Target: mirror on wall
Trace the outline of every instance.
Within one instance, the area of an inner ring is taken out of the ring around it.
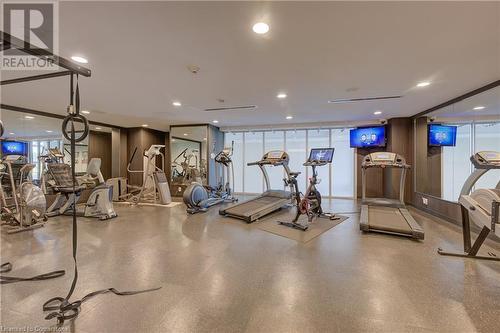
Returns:
[[[414,120],[415,132],[415,191],[448,201],[457,202],[464,182],[474,169],[469,157],[479,151],[500,151],[500,87],[496,87],[442,108]],[[500,170],[491,170],[476,183],[475,188],[494,188],[500,178]]]
[[[35,165],[31,173],[31,177],[35,183],[39,182],[43,173],[43,156],[49,155],[49,149],[57,149],[62,152],[64,152],[63,136],[61,130],[61,119],[1,109],[1,118],[5,128],[5,132],[2,141],[0,153],[3,159],[8,155],[18,155],[22,156],[13,164],[20,165],[30,163]]]
[[[197,182],[207,186],[207,137],[208,133],[206,124],[200,126],[172,126],[170,132],[171,173],[171,183],[175,193],[182,192],[185,187],[193,182]]]
[[[63,137],[61,128],[62,120],[58,118],[48,117],[40,115],[2,109],[0,113],[0,116],[5,128],[5,132],[2,140],[0,152],[0,158],[4,158],[5,156],[18,154],[22,156],[14,163],[19,167],[26,163],[35,164],[30,176],[36,185],[40,183],[46,169],[46,163],[61,162],[70,164],[71,158],[71,152],[69,142]],[[75,157],[77,175],[81,175],[86,172],[88,160],[98,152],[96,148],[92,154],[90,147],[92,146],[92,137],[96,137],[100,134],[107,134],[111,135],[111,128],[102,126],[91,125],[91,131],[89,136],[84,140],[76,145]],[[98,145],[102,145],[102,141],[98,141],[94,140],[94,148]],[[78,126],[76,123],[76,131],[82,130]],[[58,151],[62,157],[59,157]]]

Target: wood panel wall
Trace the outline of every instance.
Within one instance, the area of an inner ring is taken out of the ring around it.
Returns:
[[[160,144],[164,145],[166,141],[166,132],[158,131],[140,127],[142,128],[129,128],[127,134],[127,155],[129,159],[131,158],[135,148],[137,147],[137,152],[131,164],[131,170],[143,170],[143,158],[142,158],[144,151],[154,144]],[[128,175],[129,184],[141,186],[143,181],[143,175],[140,173],[133,173]],[[168,174],[169,165],[166,158],[165,163],[166,174]],[[160,167],[159,162],[156,166]],[[165,154],[165,148],[162,152]]]
[[[428,117],[422,117],[417,119],[416,120],[415,125],[416,137],[415,135],[416,157],[416,165],[415,169],[416,175],[416,192],[426,193],[433,196],[441,197],[441,161],[442,147],[428,147]]]
[[[112,169],[112,152],[111,137],[111,133],[102,132],[96,131],[91,131],[89,137],[89,160],[92,158],[101,158],[101,172],[105,180],[111,177]]]
[[[407,173],[405,185],[405,201],[411,204],[413,195],[413,150],[412,146],[413,124],[411,118],[394,118],[389,120],[386,126],[387,144],[386,148],[370,149],[356,149],[357,194],[358,198],[361,198],[362,190],[361,165],[364,156],[371,152],[382,151],[388,151],[397,153],[403,156],[412,167]],[[377,197],[398,198],[399,186],[400,172],[389,169],[384,170],[377,168],[367,170],[366,195],[369,197]]]

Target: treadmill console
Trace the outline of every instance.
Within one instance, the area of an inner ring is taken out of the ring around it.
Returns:
[[[476,169],[500,169],[500,152],[492,151],[480,151],[473,155],[470,160],[472,162]]]
[[[266,153],[265,153],[260,162],[264,164],[270,164],[274,165],[285,164],[289,162],[289,155],[284,151],[270,151]]]
[[[376,152],[368,154],[364,158],[362,164],[362,168],[375,167],[390,167],[405,168],[410,167],[406,163],[405,158],[398,154],[390,152]]]

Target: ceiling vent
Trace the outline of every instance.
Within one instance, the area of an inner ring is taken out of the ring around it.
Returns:
[[[257,106],[255,105],[249,105],[245,106],[235,106],[227,107],[209,108],[208,108],[203,111],[223,111],[242,110],[252,110],[257,108]]]
[[[336,104],[343,103],[363,102],[366,101],[384,100],[391,99],[398,99],[402,97],[403,96],[399,95],[397,96],[385,96],[371,97],[357,98],[343,99],[339,99],[329,100],[328,103]]]

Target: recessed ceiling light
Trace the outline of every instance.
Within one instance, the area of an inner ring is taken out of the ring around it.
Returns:
[[[216,120],[211,121],[214,123],[218,123],[220,121]]]
[[[277,98],[281,99],[285,99],[287,96],[287,94],[283,93],[279,93],[277,96]]]
[[[90,111],[86,110],[82,110],[81,113],[86,114],[90,114]]]
[[[148,124],[143,124],[140,126],[144,127],[148,127]]]
[[[418,82],[417,87],[425,87],[430,85],[431,83],[427,81],[424,81],[419,83]]]
[[[293,116],[287,116],[286,119],[288,120],[293,119]]]
[[[182,134],[185,136],[188,136],[188,134],[186,133]]]
[[[481,110],[486,108],[483,106],[477,106],[472,109],[474,110]]]
[[[52,133],[54,131],[50,130],[46,130],[47,133]]]
[[[36,117],[26,115],[24,118],[26,119],[30,119],[30,120],[35,118]]]
[[[258,34],[264,34],[268,32],[269,30],[269,25],[265,23],[261,22],[254,24],[252,29],[253,29],[254,32]]]
[[[95,127],[96,130],[101,130],[103,128],[99,127]]]
[[[76,62],[86,64],[88,63],[88,60],[86,58],[79,56],[72,56],[71,59]]]
[[[179,101],[175,101],[171,104],[174,106],[178,107],[182,105]]]
[[[382,114],[382,111],[376,111],[375,110],[374,115],[378,115]]]
[[[15,135],[15,133],[13,132],[9,132],[9,135]]]

